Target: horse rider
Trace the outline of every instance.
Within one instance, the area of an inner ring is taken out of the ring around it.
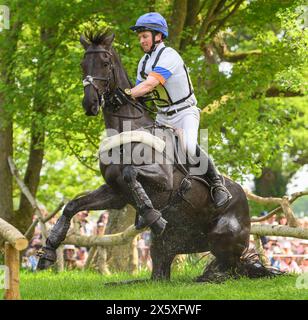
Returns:
[[[156,118],[156,122],[159,124],[172,126],[173,128],[182,130],[185,145],[187,153],[193,158],[199,152],[199,161],[207,161],[207,169],[205,177],[210,186],[210,194],[216,208],[223,206],[229,202],[232,197],[228,190],[223,184],[211,158],[199,147],[197,139],[200,120],[200,110],[197,106],[197,102],[188,71],[181,57],[177,51],[170,47],[166,47],[163,40],[168,37],[168,27],[165,18],[157,12],[150,12],[139,17],[135,25],[129,28],[138,33],[139,42],[145,54],[141,59],[138,66],[137,75],[136,86],[130,89],[128,88],[124,90],[125,94],[134,99],[155,92],[157,99],[155,103],[158,110]]]

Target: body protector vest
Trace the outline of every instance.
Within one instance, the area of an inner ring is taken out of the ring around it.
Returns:
[[[149,95],[150,98],[155,98],[154,102],[157,108],[163,111],[176,109],[185,106],[190,105],[192,106],[197,104],[192,85],[187,69],[181,57],[174,49],[167,47],[162,43],[150,54],[145,54],[139,63],[138,68],[136,85],[145,80],[149,74],[150,75],[158,79],[160,83]]]

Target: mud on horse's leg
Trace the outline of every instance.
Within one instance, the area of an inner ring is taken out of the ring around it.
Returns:
[[[149,226],[154,234],[158,235],[162,234],[166,226],[167,220],[163,219],[161,213],[157,210],[155,210],[151,201],[140,182],[137,180],[138,176],[138,169],[131,165],[123,168],[123,178],[131,190],[137,208],[137,213],[141,216],[142,220],[137,222],[136,229],[141,229]]]
[[[46,241],[46,244],[39,253],[40,257],[38,264],[38,269],[46,269],[55,263],[56,259],[56,250],[65,238],[70,226],[70,221],[77,212],[84,210],[92,210],[115,209],[121,209],[126,205],[126,201],[112,190],[110,186],[106,185],[101,186],[101,187],[85,196],[79,198],[71,201],[64,208],[62,216],[60,217],[55,225],[52,229]]]

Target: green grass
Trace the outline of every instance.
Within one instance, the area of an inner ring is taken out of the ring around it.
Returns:
[[[114,286],[105,286],[104,284],[109,282],[132,279],[141,279],[149,278],[149,273],[143,272],[137,276],[133,276],[124,273],[120,274],[114,274],[110,276],[103,276],[97,273],[93,272],[70,271],[57,274],[52,271],[48,271],[33,273],[21,271],[21,295],[23,300],[76,300],[123,300],[128,299],[135,300],[150,299],[148,300],[169,299],[175,299],[188,300],[192,299],[203,300],[262,299],[268,299],[272,300],[281,299],[291,299],[308,300],[308,289],[297,289],[295,285],[297,275],[282,276],[272,279],[252,279],[242,278],[238,280],[230,280],[222,284],[216,284],[196,283],[193,281],[197,273],[190,270],[185,270],[181,272],[174,272],[171,282],[151,282],[135,284],[125,284]],[[0,290],[0,297],[3,297],[3,290]]]

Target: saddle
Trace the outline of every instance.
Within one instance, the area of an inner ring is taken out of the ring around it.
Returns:
[[[184,139],[183,130],[171,126],[154,123],[154,125],[144,127],[134,131],[129,131],[123,132],[117,135],[105,138],[100,145],[99,157],[102,162],[104,155],[111,149],[122,146],[128,143],[139,143],[146,145],[162,155],[167,159],[172,160],[171,162],[161,164],[156,162],[149,164],[141,164],[137,165],[140,178],[143,180],[148,180],[162,186],[163,190],[169,191],[173,189],[173,172],[178,168],[185,176],[187,180],[193,178],[200,181],[209,187],[209,183],[206,179],[205,175],[195,175],[191,174],[189,169],[194,166],[191,160],[187,154]],[[158,131],[154,131],[161,128],[164,138],[157,136]],[[221,177],[223,184],[225,180]],[[173,159],[169,159],[171,154]],[[169,150],[170,153],[165,152]]]
[[[184,139],[184,132],[182,128],[173,128],[174,136],[174,150],[176,163],[177,167],[180,167],[184,172],[185,170],[186,177],[196,179],[202,182],[208,187],[210,187],[210,181],[207,179],[206,174],[200,175],[191,174],[189,171],[190,168],[194,167],[199,164],[192,164],[193,160],[191,159],[187,153],[187,152]],[[225,180],[223,176],[219,175],[222,184],[225,185]],[[184,158],[184,163],[180,160],[183,160]]]

